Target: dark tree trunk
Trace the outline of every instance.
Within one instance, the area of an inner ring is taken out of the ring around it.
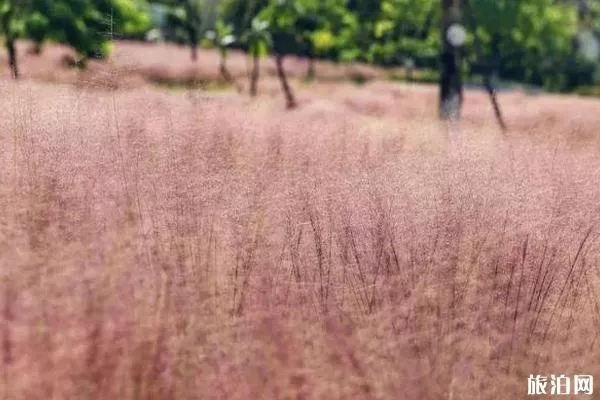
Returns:
[[[487,92],[489,96],[494,110],[495,116],[502,131],[506,131],[507,129],[497,98],[496,91],[492,84],[491,77],[491,73],[486,73],[484,76],[484,85]]]
[[[180,0],[180,4],[181,2],[185,8],[186,16],[186,22],[188,35],[188,39],[190,43],[191,56],[191,60],[196,63],[197,59],[198,37],[198,30],[197,17],[194,9],[190,1],[191,0]]]
[[[17,52],[15,44],[15,39],[11,28],[14,9],[9,6],[9,10],[3,14],[2,19],[0,22],[5,39],[5,44],[8,55],[9,66],[11,71],[11,74],[14,79],[18,79],[19,75],[17,60]]]
[[[296,101],[290,86],[288,82],[286,74],[283,65],[283,55],[277,53],[275,58],[278,76],[280,80],[283,91],[286,98],[286,105],[288,109],[294,109],[297,105]]]
[[[6,46],[8,54],[9,66],[10,66],[11,74],[14,79],[19,79],[19,73],[17,57],[17,53],[15,45],[15,42],[13,38],[6,38]]]
[[[440,88],[440,118],[444,120],[459,120],[460,117],[463,99],[462,80],[460,67],[461,61],[459,49],[456,48],[448,41],[446,33],[448,28],[454,23],[459,23],[461,18],[460,11],[460,0],[442,0],[443,14],[442,33],[442,46],[440,59],[441,65]]]
[[[251,97],[255,97],[257,94],[257,88],[260,72],[260,59],[257,55],[253,55],[253,67],[251,72],[250,81],[250,93]]]
[[[499,39],[497,35],[492,36],[491,50],[492,48],[492,62],[490,68],[486,69],[484,77],[484,85],[491,101],[494,110],[495,116],[503,132],[507,130],[497,97],[496,91],[492,83],[492,76],[496,70],[500,60],[499,53]],[[478,41],[478,37],[476,40]]]
[[[191,60],[194,62],[198,61],[197,60],[197,52],[198,42],[197,38],[196,31],[195,29],[189,29],[190,51],[191,49]]]

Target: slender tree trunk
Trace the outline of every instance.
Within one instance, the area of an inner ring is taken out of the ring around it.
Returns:
[[[440,102],[439,104],[440,118],[444,120],[459,120],[463,101],[462,79],[460,67],[461,63],[459,49],[455,48],[448,40],[446,32],[449,27],[454,23],[459,23],[461,19],[461,13],[460,0],[442,0],[443,14],[442,33],[442,46],[440,59],[441,65],[440,88]]]
[[[19,75],[18,65],[17,58],[17,52],[15,44],[15,38],[11,29],[12,21],[14,10],[9,3],[9,7],[8,11],[3,14],[0,23],[5,39],[5,45],[7,50],[8,56],[9,65],[11,72],[11,74],[14,79],[18,79]]]
[[[197,38],[196,31],[195,29],[189,29],[190,51],[191,49],[191,60],[194,62],[198,61],[197,60],[197,52],[198,42]]]
[[[220,65],[219,69],[222,76],[226,82],[234,86],[240,94],[243,90],[242,85],[238,85],[236,81],[227,68],[227,63],[226,65],[227,58],[227,54],[223,53],[221,55]]]
[[[499,39],[497,34],[492,35],[491,51],[492,49],[492,59],[491,63],[485,62],[483,52],[479,38],[477,34],[477,24],[471,8],[469,0],[465,0],[465,9],[468,15],[471,31],[474,32],[474,43],[476,55],[479,62],[484,62],[483,71],[484,86],[492,104],[492,105],[496,119],[502,131],[506,131],[507,127],[497,98],[497,93],[492,82],[492,75],[499,62]]]
[[[491,78],[491,74],[487,71],[484,76],[484,86],[488,94],[492,104],[494,111],[495,116],[502,131],[506,131],[507,129],[497,98],[497,94],[495,89],[492,84]]]
[[[14,38],[10,37],[7,37],[6,42],[6,46],[8,54],[9,65],[13,79],[19,79],[19,73],[17,57],[17,52],[15,44]]]
[[[496,119],[502,131],[506,131],[507,127],[503,117],[497,97],[497,93],[492,83],[492,76],[496,70],[497,66],[499,62],[499,53],[498,49],[499,43],[499,39],[497,35],[494,35],[492,38],[491,49],[492,47],[492,60],[491,67],[487,69],[484,78],[484,85],[488,94],[493,107]],[[478,41],[478,38],[475,39]]]
[[[188,38],[190,42],[191,58],[193,62],[197,61],[198,35],[198,31],[197,16],[193,6],[189,0],[179,0],[184,5],[186,14],[186,21],[188,34]]]
[[[260,59],[258,55],[254,55],[253,58],[253,66],[250,79],[250,96],[254,98],[257,94],[257,88],[260,72]]]
[[[288,82],[286,74],[283,65],[283,55],[277,53],[275,58],[278,76],[280,80],[283,91],[286,98],[286,105],[288,109],[292,109],[296,107],[297,103],[291,88]]]
[[[315,58],[311,54],[308,58],[308,66],[307,70],[306,79],[307,81],[311,81],[314,80],[316,73],[315,62]]]
[[[232,78],[227,69],[226,64],[226,55],[222,54],[221,53],[219,70],[221,75],[224,79],[226,82],[230,83],[232,82]]]

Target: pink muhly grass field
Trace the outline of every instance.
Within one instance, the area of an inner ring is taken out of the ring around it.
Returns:
[[[485,95],[468,93],[463,127],[442,127],[435,120],[435,89],[378,82],[360,88],[341,84],[320,84],[300,90],[301,108],[285,113],[278,93],[253,102],[234,94],[209,95],[167,94],[146,87],[108,92],[0,81],[0,399],[489,399],[526,398],[528,374],[590,374],[600,377],[600,269],[600,136],[600,103],[571,97],[500,95],[511,130],[505,136],[496,129]]]

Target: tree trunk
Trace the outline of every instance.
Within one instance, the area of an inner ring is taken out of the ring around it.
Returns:
[[[189,0],[179,0],[184,5],[186,14],[186,22],[188,34],[188,38],[190,42],[191,58],[193,62],[197,61],[198,35],[198,31],[197,16],[193,6]]]
[[[5,46],[7,50],[8,56],[9,65],[11,72],[11,74],[14,79],[18,79],[19,75],[17,60],[17,53],[15,43],[15,39],[11,28],[14,9],[10,5],[8,11],[3,14],[0,23],[5,39]]]
[[[280,54],[276,54],[276,60],[277,73],[280,80],[283,91],[286,98],[286,105],[288,109],[294,109],[297,105],[296,101],[290,86],[288,82],[286,74],[283,65],[283,56]]]
[[[226,82],[234,86],[237,92],[240,93],[244,90],[241,85],[238,85],[236,81],[227,68],[226,62],[227,58],[227,54],[223,53],[221,55],[220,68],[219,66],[220,73]]]
[[[481,72],[483,75],[485,89],[491,101],[496,119],[502,131],[506,131],[507,127],[497,98],[497,93],[492,82],[492,76],[498,66],[500,61],[499,50],[499,38],[497,34],[493,34],[491,42],[492,57],[491,62],[484,62],[484,56],[479,37],[476,33],[477,31],[477,23],[473,14],[469,0],[465,0],[465,10],[468,15],[471,30],[474,34],[474,43],[476,55],[479,62],[484,64]]]
[[[315,63],[315,59],[314,56],[310,55],[308,59],[308,66],[307,70],[306,79],[307,81],[311,81],[314,80],[316,73]]]
[[[257,86],[259,78],[260,72],[260,59],[258,55],[254,55],[253,58],[253,66],[250,79],[250,96],[254,98],[257,94]]]
[[[492,104],[494,110],[495,116],[502,131],[506,131],[507,129],[497,98],[496,91],[492,84],[491,78],[491,74],[489,72],[484,75],[484,85]]]
[[[223,54],[221,54],[220,61],[219,71],[224,80],[228,83],[232,83],[232,78],[227,69],[226,64],[226,56]]]
[[[189,32],[190,47],[191,53],[191,60],[194,62],[198,61],[197,60],[197,51],[198,43],[195,29],[190,29]]]
[[[34,43],[33,50],[33,54],[37,56],[41,55],[43,48],[43,42],[41,41],[37,41]]]
[[[507,130],[497,97],[497,93],[492,83],[492,76],[496,71],[498,65],[500,61],[499,50],[499,39],[497,35],[493,35],[492,40],[491,46],[492,52],[492,59],[491,66],[486,72],[484,76],[484,85],[491,101],[497,121],[503,131]],[[478,38],[475,39],[478,41]]]
[[[8,54],[9,65],[13,79],[19,79],[19,72],[17,58],[17,53],[14,39],[11,37],[7,37],[6,42],[6,46]]]
[[[440,88],[440,118],[444,120],[459,120],[463,101],[462,80],[460,66],[460,56],[459,49],[455,48],[448,40],[446,32],[449,27],[454,23],[459,23],[461,18],[460,0],[442,0],[443,13],[442,34],[442,46],[440,59],[441,65]]]

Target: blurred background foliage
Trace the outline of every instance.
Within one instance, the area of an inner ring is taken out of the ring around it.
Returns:
[[[189,45],[194,49],[199,46],[223,46],[212,40],[207,40],[206,32],[216,32],[218,27],[230,27],[228,46],[248,51],[326,59],[336,62],[362,62],[385,66],[406,66],[427,72],[413,74],[417,81],[421,75],[428,81],[435,75],[439,64],[441,13],[440,0],[0,0],[0,22],[7,47],[12,39],[29,38],[35,43],[36,51],[42,51],[46,41],[64,43],[74,48],[84,60],[91,57],[102,58],[109,52],[111,39],[142,39],[173,42]],[[476,21],[476,31],[469,30],[463,58],[465,71],[477,73],[482,58],[494,65],[494,72],[501,81],[519,82],[543,87],[555,91],[575,91],[587,94],[596,93],[600,78],[598,63],[598,37],[600,33],[600,0],[470,0],[463,18],[468,29],[468,20]],[[267,24],[268,40],[249,40],[258,20]],[[482,48],[479,54],[472,50],[476,39]]]

